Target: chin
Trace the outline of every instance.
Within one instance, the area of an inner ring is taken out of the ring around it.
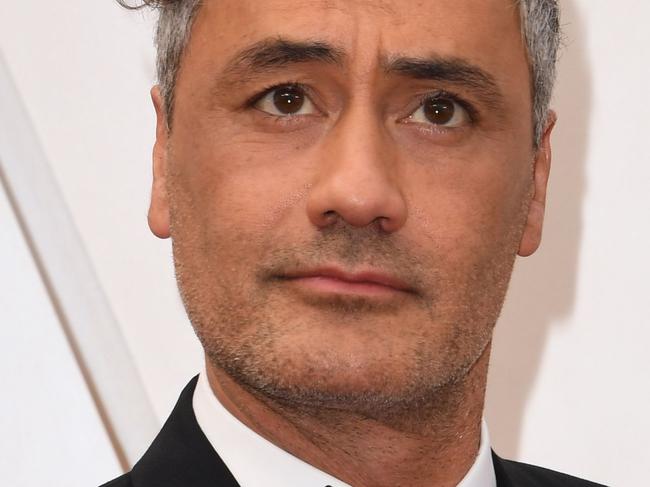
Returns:
[[[412,344],[396,344],[394,339],[388,354],[385,341],[379,340],[375,343],[344,341],[345,346],[336,350],[323,337],[300,341],[293,338],[290,343],[279,340],[263,354],[255,353],[248,356],[240,350],[236,360],[229,356],[209,354],[213,363],[223,370],[236,382],[258,397],[295,409],[315,411],[322,410],[337,410],[357,413],[363,416],[375,418],[392,418],[404,411],[430,407],[444,397],[448,400],[449,392],[466,375],[472,360],[457,355],[451,356],[428,349],[425,353]]]

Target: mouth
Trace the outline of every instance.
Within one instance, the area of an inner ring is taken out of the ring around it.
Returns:
[[[371,297],[392,297],[407,294],[415,294],[415,290],[403,280],[393,275],[373,269],[366,269],[354,271],[348,271],[335,267],[320,267],[322,268],[308,269],[286,273],[280,276],[280,279],[304,290],[322,294],[349,295]]]

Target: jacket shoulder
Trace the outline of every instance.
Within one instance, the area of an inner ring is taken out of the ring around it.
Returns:
[[[123,475],[109,482],[104,484],[99,487],[133,487],[133,482],[132,484],[130,472]]]
[[[499,466],[502,471],[509,480],[513,487],[519,486],[532,487],[605,487],[606,486],[585,480],[566,474],[541,467],[509,460],[499,459]]]

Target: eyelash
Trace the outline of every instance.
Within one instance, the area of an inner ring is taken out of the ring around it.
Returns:
[[[244,105],[244,109],[249,110],[254,110],[274,123],[288,129],[300,123],[304,115],[285,115],[281,116],[272,114],[258,109],[255,105],[263,99],[267,95],[275,90],[282,88],[291,88],[298,89],[304,92],[307,97],[311,100],[310,89],[301,83],[294,81],[288,81],[286,82],[278,83],[268,86],[247,100]]]
[[[254,108],[257,103],[270,93],[280,88],[290,88],[302,90],[308,97],[310,91],[308,87],[298,82],[292,81],[287,82],[277,83],[264,88],[245,102],[245,108]]]
[[[474,106],[463,97],[453,92],[446,90],[435,90],[419,96],[419,103],[417,106],[416,110],[429,100],[436,99],[448,99],[453,101],[466,111],[470,124],[475,124],[478,120],[478,113]]]
[[[423,94],[418,97],[418,104],[411,114],[429,100],[437,98],[446,98],[455,102],[465,110],[468,116],[470,124],[474,125],[478,120],[478,113],[474,106],[459,95],[453,92],[446,90],[437,90]],[[290,81],[286,82],[278,83],[266,87],[245,102],[246,109],[254,109],[256,104],[266,96],[275,90],[282,88],[292,88],[302,90],[308,97],[310,91],[308,87],[297,81]],[[271,117],[279,122],[286,122],[300,116],[290,115],[278,116],[262,112],[266,116]],[[438,130],[444,130],[444,127],[437,127]]]

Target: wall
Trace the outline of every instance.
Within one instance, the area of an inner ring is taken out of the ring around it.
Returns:
[[[566,42],[554,104],[560,116],[554,142],[554,158],[544,243],[539,253],[518,263],[495,341],[489,387],[487,414],[495,448],[503,455],[564,470],[612,485],[637,485],[647,472],[650,398],[648,354],[650,313],[647,308],[650,235],[650,164],[645,138],[649,129],[650,98],[645,95],[650,68],[644,48],[650,44],[650,34],[645,25],[650,6],[640,0],[627,0],[624,4],[602,0],[564,0],[563,5]],[[146,94],[154,79],[150,17],[121,11],[109,1],[23,2],[3,3],[0,18],[0,46],[54,174],[143,383],[159,423],[164,420],[186,380],[200,369],[200,349],[184,314],[175,289],[169,243],[152,238],[145,224],[150,181],[150,156],[154,117]]]
[[[74,355],[32,256],[4,187],[0,183],[0,267],[3,277],[0,281],[0,360],[2,400],[0,404],[0,469],[4,485],[15,487],[29,487],[37,485],[52,485],[52,478],[58,479],[56,485],[80,487],[96,484],[120,472],[120,464],[76,362]]]

